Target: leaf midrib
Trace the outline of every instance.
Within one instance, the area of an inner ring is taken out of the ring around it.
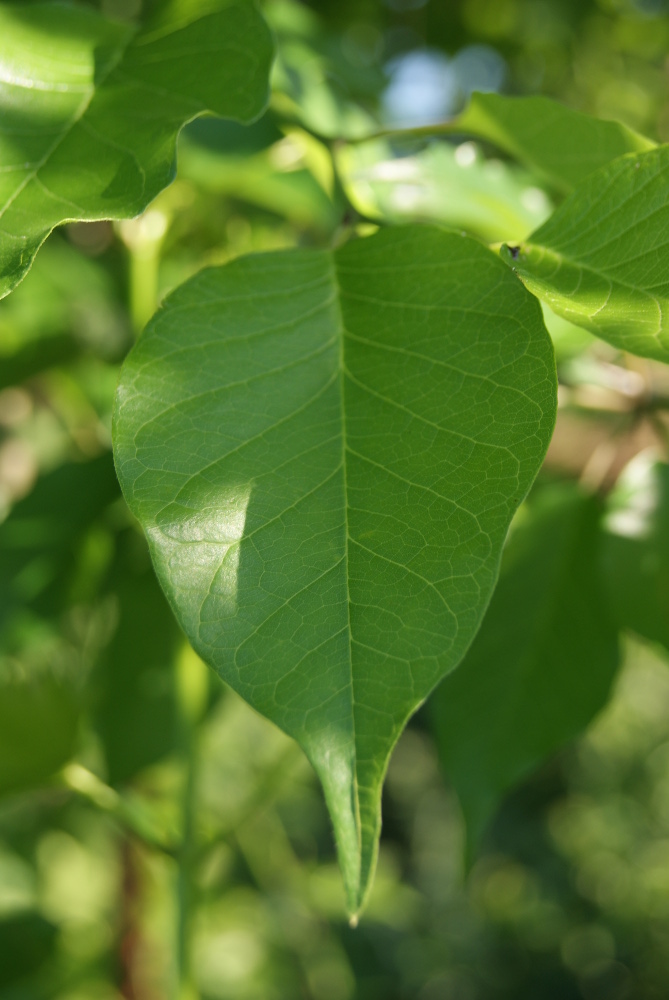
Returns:
[[[344,350],[345,330],[342,306],[342,291],[337,272],[334,251],[329,254],[330,266],[330,273],[334,291],[333,306],[337,319],[337,333],[339,340],[338,365],[338,376],[340,396],[341,424],[341,464],[343,480],[344,508],[344,567],[347,605],[346,609],[347,617],[346,622],[350,676],[351,708],[351,720],[353,744],[353,790],[354,816],[357,844],[357,902],[360,903],[362,867],[362,829],[358,780],[357,741],[355,721],[355,687],[353,665],[351,620],[351,602],[349,582],[349,511],[347,465],[347,439],[345,383],[347,369]]]

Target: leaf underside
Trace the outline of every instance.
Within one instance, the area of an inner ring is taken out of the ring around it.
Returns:
[[[380,824],[380,791],[390,752],[408,718],[442,676],[459,662],[478,626],[496,579],[501,549],[510,519],[538,470],[551,435],[556,407],[555,362],[537,303],[496,256],[470,238],[433,227],[389,230],[331,251],[287,251],[247,257],[194,277],[168,299],[125,362],[117,397],[114,429],[117,470],[128,503],[147,532],[156,570],[179,621],[198,653],[255,708],[299,741],[319,774],[333,819],[350,911],[357,914],[372,881]]]
[[[272,45],[269,32],[252,0],[182,0],[160,6],[140,27],[110,21],[85,6],[58,3],[0,4],[0,279],[0,297],[7,294],[25,274],[42,242],[54,227],[65,221],[125,218],[138,214],[173,179],[177,135],[184,123],[207,111],[247,123],[258,115],[266,104]]]
[[[645,153],[624,156],[590,176],[529,239],[512,251],[503,247],[502,256],[528,287],[556,313],[625,351],[663,361],[669,361],[669,145]]]

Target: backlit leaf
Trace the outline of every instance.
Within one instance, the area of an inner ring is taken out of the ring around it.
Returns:
[[[553,311],[621,349],[639,355],[669,361],[669,145],[642,154],[625,156],[598,171],[582,184],[530,238],[518,247],[501,249],[504,258],[532,292],[541,298]]]
[[[0,296],[8,293],[26,273],[37,250],[53,227],[65,221],[122,218],[138,214],[174,177],[176,136],[185,122],[207,111],[241,121],[250,121],[262,111],[267,99],[267,82],[272,52],[270,35],[252,0],[174,0],[154,6],[141,25],[114,23],[85,6],[53,3],[0,4]]]
[[[408,718],[442,676],[458,663],[477,629],[495,581],[506,528],[541,463],[554,424],[556,388],[552,349],[536,302],[494,254],[469,237],[435,228],[410,227],[347,243],[336,251],[287,251],[243,258],[195,277],[170,296],[127,359],[118,390],[114,429],[117,469],[127,501],[147,532],[157,573],[182,627],[200,656],[250,703],[300,742],[320,776],[334,823],[350,910],[358,913],[372,881],[380,824],[380,791],[389,755]]]

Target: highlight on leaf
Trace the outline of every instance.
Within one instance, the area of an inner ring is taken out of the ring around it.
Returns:
[[[589,177],[520,248],[502,247],[502,255],[532,293],[536,294],[556,313],[625,351],[662,361],[669,361],[669,145],[648,152],[623,156]]]
[[[116,465],[125,497],[148,535],[158,577],[192,646],[248,702],[300,742],[320,777],[332,817],[351,915],[359,913],[372,883],[380,826],[380,790],[391,751],[408,719],[438,681],[459,662],[475,634],[492,591],[508,525],[541,464],[553,427],[556,403],[554,358],[538,304],[493,253],[471,238],[432,227],[406,227],[348,243],[334,251],[286,251],[248,257],[197,275],[169,297],[125,362],[117,396],[114,429]]]
[[[185,123],[207,111],[246,123],[258,116],[267,104],[272,48],[270,33],[252,0],[185,0],[155,7],[140,24],[115,22],[82,5],[56,2],[28,4],[0,3],[0,64],[2,68],[0,112],[0,297],[7,294],[24,276],[43,241],[55,226],[67,221],[129,218],[139,213],[174,177],[177,134]]]

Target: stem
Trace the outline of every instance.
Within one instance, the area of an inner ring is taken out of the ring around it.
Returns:
[[[271,804],[281,791],[283,781],[292,771],[294,767],[302,758],[302,754],[297,745],[290,743],[277,760],[261,778],[257,785],[236,816],[228,825],[202,844],[198,853],[199,863],[205,863],[220,843],[233,842],[238,831]]]
[[[167,216],[162,212],[154,208],[149,210],[137,219],[122,221],[119,226],[120,235],[128,250],[129,258],[129,309],[134,333],[138,336],[155,311],[158,299],[158,279],[162,243],[168,226]]]
[[[115,819],[123,829],[148,847],[158,850],[172,857],[176,856],[177,849],[173,840],[166,840],[158,831],[150,814],[137,803],[129,801],[87,769],[79,764],[73,763],[66,766],[58,776],[58,783],[80,796]]]
[[[196,900],[195,874],[198,857],[198,848],[195,818],[199,755],[198,748],[198,725],[204,712],[208,695],[208,676],[205,666],[188,645],[184,645],[176,663],[176,681],[178,712],[179,746],[183,770],[183,781],[181,799],[182,840],[176,857],[177,865],[175,892],[176,912],[176,969],[174,993],[175,1000],[198,1000],[198,990],[193,977],[191,959],[191,939],[192,921]]]

